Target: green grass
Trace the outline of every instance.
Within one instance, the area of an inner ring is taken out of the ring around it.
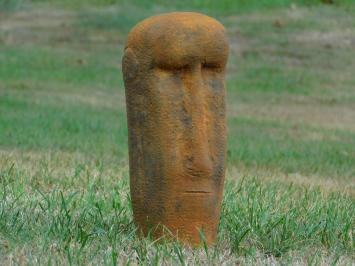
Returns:
[[[52,49],[46,48],[23,47],[23,48],[4,47],[1,52],[0,57],[3,62],[7,62],[7,66],[0,69],[0,77],[4,82],[9,81],[24,81],[24,84],[31,80],[45,82],[54,80],[58,83],[62,83],[67,85],[80,86],[87,86],[94,83],[114,88],[122,85],[122,78],[118,73],[117,65],[103,63],[104,58],[100,58],[94,54],[90,56],[87,52],[83,54],[78,51],[53,51]]]
[[[147,9],[152,9],[158,6],[164,8],[171,10],[191,10],[208,12],[214,15],[221,15],[248,12],[258,10],[269,10],[273,8],[281,8],[290,7],[291,5],[310,6],[320,5],[326,3],[326,0],[298,0],[294,1],[290,0],[252,0],[248,1],[242,0],[221,0],[217,2],[212,0],[169,0],[171,1],[159,0],[152,1],[146,0],[78,0],[74,1],[66,0],[51,0],[47,1],[41,0],[30,0],[34,3],[41,3],[46,2],[46,3],[68,8],[84,8],[92,6],[96,7],[99,6],[110,6],[115,5],[124,6],[128,4],[143,7]],[[334,0],[332,5],[350,8],[354,7],[351,0]],[[19,1],[17,0],[2,0],[6,6],[12,1]]]
[[[278,169],[282,172],[293,173],[301,172],[309,175],[313,173],[317,173],[321,176],[355,177],[355,158],[354,154],[355,140],[355,135],[352,133],[330,130],[326,131],[308,127],[302,127],[298,128],[290,125],[266,121],[257,121],[250,119],[239,118],[228,121],[230,126],[228,147],[228,157],[231,164],[240,166],[244,165],[250,168],[255,167]]]
[[[114,173],[108,174],[103,165],[86,163],[67,169],[72,173],[57,178],[49,165],[56,161],[41,160],[41,172],[33,176],[25,169],[9,162],[1,171],[1,184],[0,227],[2,252],[24,256],[28,262],[44,264],[66,262],[76,264],[97,263],[111,264],[127,262],[137,262],[145,264],[176,263],[183,261],[197,262],[203,264],[207,262],[214,264],[226,260],[234,263],[254,259],[260,262],[272,258],[286,260],[294,263],[300,258],[292,258],[289,251],[306,252],[312,255],[307,260],[324,260],[321,255],[326,251],[327,260],[335,261],[352,252],[353,246],[354,200],[340,193],[324,194],[318,189],[311,189],[275,182],[264,182],[255,178],[246,177],[236,182],[230,180],[226,184],[218,240],[213,248],[201,251],[185,248],[174,242],[155,243],[148,239],[136,239],[128,191],[127,173],[120,171],[123,176],[119,180]],[[20,261],[19,256],[14,261]]]
[[[13,11],[17,9],[21,6],[23,2],[20,0],[0,0],[0,11],[7,11],[5,12]]]
[[[354,262],[355,190],[355,75],[355,50],[352,42],[355,26],[352,1],[337,1],[332,5],[323,5],[318,1],[142,1],[81,0],[75,1],[0,1],[0,261],[5,264],[132,264],[155,265],[162,264],[264,264],[350,264]],[[228,167],[217,244],[210,248],[192,249],[170,241],[156,242],[149,238],[138,239],[135,235],[129,196],[128,177],[127,128],[123,86],[120,63],[126,34],[133,25],[144,17],[173,9],[196,10],[217,16],[227,28],[231,46],[227,75],[228,141]]]
[[[5,115],[0,118],[1,123],[0,129],[2,133],[0,143],[2,147],[14,148],[15,147],[26,149],[48,149],[74,151],[76,150],[88,153],[96,153],[96,156],[126,155],[127,145],[126,146],[127,132],[124,113],[115,113],[110,110],[103,110],[98,114],[94,108],[73,106],[56,106],[14,99],[5,95],[1,97],[1,105],[0,112]],[[14,109],[21,109],[22,115],[17,112],[13,112]],[[124,143],[113,147],[112,143]]]

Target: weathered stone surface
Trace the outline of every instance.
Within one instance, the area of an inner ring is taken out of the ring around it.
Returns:
[[[151,229],[155,237],[160,237],[164,231],[157,225],[164,225],[175,236],[183,241],[194,245],[200,243],[199,230],[203,230],[208,245],[214,241],[220,213],[220,207],[224,180],[226,152],[225,91],[224,75],[229,49],[227,37],[223,26],[214,19],[201,14],[188,12],[177,12],[150,17],[136,25],[128,35],[123,60],[123,69],[126,97],[129,137],[130,186],[135,223],[145,235]]]

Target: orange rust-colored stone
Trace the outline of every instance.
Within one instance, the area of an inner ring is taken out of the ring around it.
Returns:
[[[123,60],[123,70],[126,96],[129,139],[130,186],[135,225],[146,235],[150,230],[156,239],[164,234],[160,225],[164,226],[176,237],[184,242],[196,245],[201,243],[199,230],[203,231],[207,244],[213,243],[218,225],[225,170],[226,150],[225,89],[224,77],[229,47],[224,27],[214,19],[201,14],[188,12],[176,12],[151,17],[137,24],[128,35]]]

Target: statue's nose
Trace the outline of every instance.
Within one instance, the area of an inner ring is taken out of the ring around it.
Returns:
[[[212,173],[213,167],[209,142],[209,128],[208,128],[210,116],[206,101],[206,89],[204,85],[203,78],[201,71],[201,64],[197,64],[192,67],[187,75],[189,81],[186,87],[186,91],[185,92],[191,107],[187,109],[187,114],[189,117],[191,122],[190,126],[186,129],[189,141],[188,142],[188,154],[186,162],[186,166],[191,175],[194,175],[204,177],[210,177]]]

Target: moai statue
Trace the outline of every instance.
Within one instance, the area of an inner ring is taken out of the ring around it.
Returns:
[[[125,87],[128,123],[129,144],[130,184],[134,220],[140,232],[146,234],[150,231],[155,238],[166,234],[165,228],[175,237],[188,244],[197,245],[201,243],[200,234],[204,235],[207,244],[214,243],[219,219],[225,172],[226,155],[225,68],[229,51],[228,41],[224,27],[216,20],[205,15],[189,12],[174,12],[151,17],[146,19],[135,26],[128,35],[122,63]]]

